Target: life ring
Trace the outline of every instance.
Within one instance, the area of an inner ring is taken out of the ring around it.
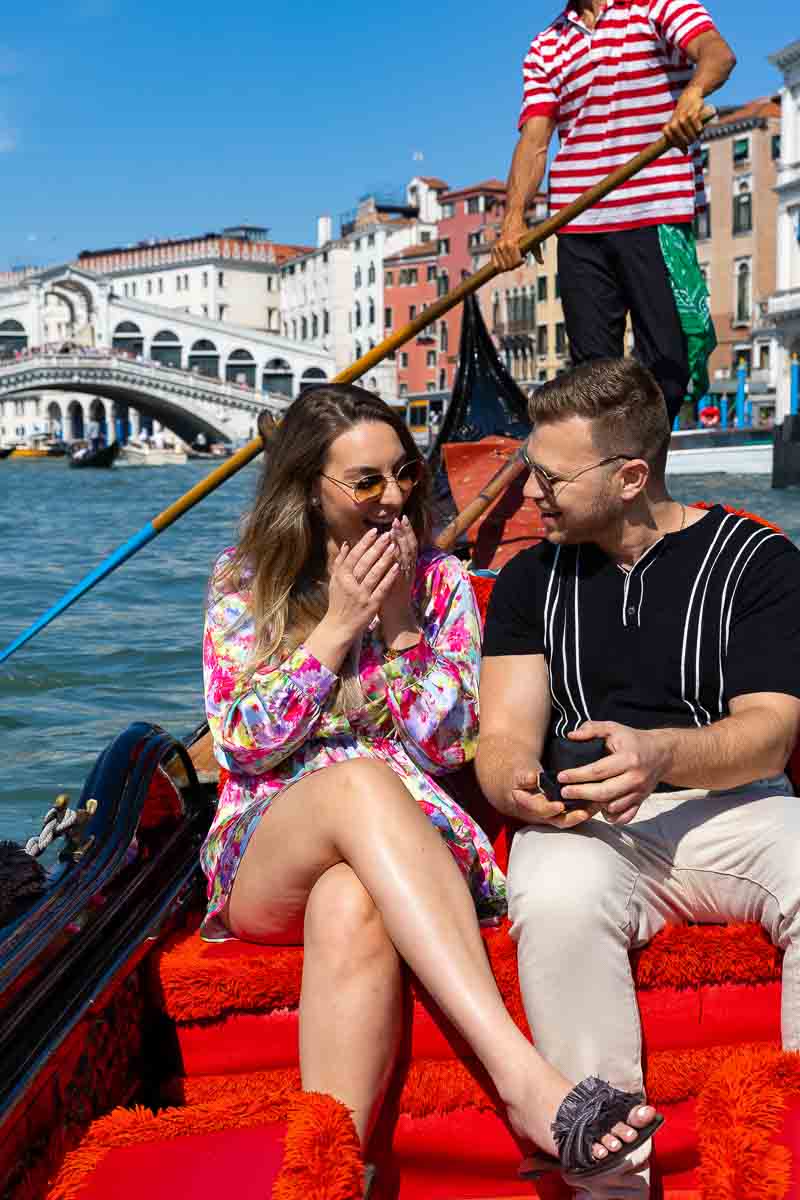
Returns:
[[[720,409],[715,405],[708,405],[699,412],[699,420],[701,425],[706,428],[716,427],[719,424],[721,416]]]

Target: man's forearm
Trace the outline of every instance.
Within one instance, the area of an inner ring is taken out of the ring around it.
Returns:
[[[509,804],[508,799],[518,773],[522,771],[538,771],[541,765],[532,747],[526,742],[499,734],[487,735],[481,733],[475,762],[476,774],[482,790],[492,805],[499,811],[509,816],[517,815]]]
[[[652,735],[668,752],[669,762],[663,781],[677,787],[690,787],[722,790],[742,785],[756,779],[774,776],[782,772],[791,752],[793,739],[786,726],[769,707],[765,706],[734,714],[703,729],[669,729],[652,731]]]
[[[545,173],[547,154],[547,148],[528,141],[523,137],[519,141],[515,149],[507,183],[507,191],[505,225],[518,225],[524,222],[525,212],[530,202],[537,193]]]
[[[689,87],[697,88],[705,97],[718,89],[728,78],[736,64],[736,56],[722,37],[710,32],[697,38],[696,65]]]

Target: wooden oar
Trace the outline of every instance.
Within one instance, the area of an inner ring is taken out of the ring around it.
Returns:
[[[80,598],[248,463],[264,448],[264,438],[259,434],[196,485],[160,513],[88,574],[21,634],[0,652],[0,662],[4,661]],[[410,322],[334,377],[332,383],[349,383],[359,378],[394,351],[501,272],[490,262],[431,305]],[[555,232],[652,162],[670,147],[664,136],[583,193],[569,205],[538,225],[519,240],[519,247],[523,255],[529,253]],[[469,523],[477,519],[495,496],[488,500],[481,500]],[[512,460],[517,468],[505,478],[506,486],[523,467],[519,461]],[[716,111],[708,107],[703,114],[704,125],[714,117]]]
[[[498,469],[481,490],[441,532],[436,539],[437,548],[447,551],[451,550],[459,538],[483,513],[494,500],[507,489],[511,483],[526,467],[520,447],[503,466]]]

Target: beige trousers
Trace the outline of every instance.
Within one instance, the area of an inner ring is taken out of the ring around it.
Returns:
[[[528,826],[514,836],[509,865],[509,906],[525,1009],[536,1042],[545,1057],[573,1081],[595,1074],[628,1091],[642,1089],[640,1021],[629,961],[629,949],[647,943],[667,922],[759,922],[784,955],[782,996],[782,1035],[785,1048],[800,1049],[800,803],[785,775],[722,792],[691,790],[650,795],[630,825],[615,827],[597,816],[575,830],[561,831],[545,826]],[[633,1153],[620,1174],[585,1182],[577,1193],[588,1200],[642,1200],[649,1195],[646,1146]]]

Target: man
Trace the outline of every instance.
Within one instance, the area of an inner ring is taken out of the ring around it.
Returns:
[[[526,231],[525,210],[542,183],[552,131],[557,127],[561,146],[550,169],[550,207],[554,213],[664,133],[673,149],[562,229],[557,243],[560,292],[573,362],[623,355],[626,315],[630,313],[638,358],[656,374],[672,422],[686,394],[691,364],[696,388],[707,388],[706,358],[716,343],[694,248],[692,224],[697,208],[706,206],[698,144],[705,98],[724,82],[735,65],[735,56],[698,0],[571,0],[561,15],[533,41],[523,66],[524,88],[519,137],[508,180],[506,216],[491,259],[503,271],[520,264],[518,241]],[[683,286],[673,289],[672,272],[681,276]]]
[[[539,505],[547,540],[517,555],[501,572],[491,598],[485,634],[477,773],[484,791],[498,810],[524,823],[513,842],[509,867],[509,907],[526,1011],[539,1049],[570,1079],[596,1074],[629,1091],[642,1088],[640,1023],[627,952],[647,942],[667,921],[760,921],[777,946],[784,948],[783,1037],[786,1047],[800,1049],[800,806],[783,771],[800,726],[800,551],[784,536],[745,517],[687,507],[669,497],[664,477],[669,428],[663,397],[653,377],[633,359],[587,363],[542,386],[529,401],[534,429],[525,447],[532,471],[524,493]],[[609,753],[591,765],[558,774],[569,809],[539,792],[538,773],[553,738],[577,742],[600,737]],[[583,1197],[646,1197],[646,1146],[629,1157],[628,1173],[584,1186]]]

